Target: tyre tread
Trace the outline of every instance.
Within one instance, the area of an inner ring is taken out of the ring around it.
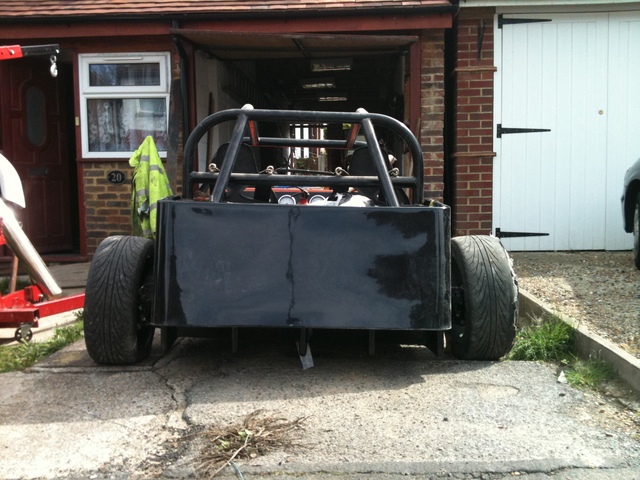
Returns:
[[[454,339],[453,351],[456,356],[464,359],[487,360],[496,360],[508,353],[515,338],[518,306],[517,297],[517,282],[507,252],[496,237],[474,235],[452,238],[452,254],[460,267],[463,278],[465,302],[465,326],[462,338]]]
[[[137,322],[137,300],[142,277],[153,251],[153,242],[139,237],[115,236],[106,239],[101,243],[95,254],[90,267],[85,296],[85,340],[89,354],[99,364],[128,364],[137,362],[149,354],[150,343],[145,334],[139,334]]]

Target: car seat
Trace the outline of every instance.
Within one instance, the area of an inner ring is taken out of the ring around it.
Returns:
[[[269,202],[271,188],[262,186],[255,187],[253,198],[244,191],[250,186],[230,182],[227,186],[224,200],[231,202]],[[259,173],[258,166],[253,150],[248,144],[241,144],[232,172],[233,173],[251,173],[255,174]],[[211,163],[215,164],[218,169],[222,168],[229,145],[229,143],[224,143],[218,149],[214,155]]]
[[[348,169],[349,174],[353,176],[378,176],[378,172],[375,165],[370,151],[368,147],[358,147],[353,152]],[[363,195],[367,196],[377,204],[387,204],[380,186],[373,187],[357,187],[357,190]],[[409,199],[404,191],[400,188],[394,188],[399,204],[410,204]],[[382,153],[387,171],[391,171],[392,167],[389,158],[388,152],[382,149]]]

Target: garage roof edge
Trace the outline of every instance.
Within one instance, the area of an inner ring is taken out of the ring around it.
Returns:
[[[113,2],[112,0],[77,0],[72,3],[64,0],[5,0],[0,5],[0,22],[9,19],[16,21],[39,21],[64,19],[68,21],[85,20],[118,20],[131,19],[142,20],[175,19],[191,19],[195,16],[204,19],[231,16],[243,18],[296,15],[306,15],[359,14],[405,11],[418,12],[454,12],[458,8],[447,0],[353,0],[349,2],[341,2],[334,0],[302,0],[298,2],[284,2],[280,0],[213,0],[185,1],[173,0]]]

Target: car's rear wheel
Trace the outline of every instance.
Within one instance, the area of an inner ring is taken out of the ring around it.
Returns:
[[[516,280],[508,254],[497,238],[488,236],[463,236],[452,238],[452,328],[451,332],[452,352],[457,358],[472,360],[496,360],[508,353],[515,339],[518,310],[518,290]]]
[[[103,240],[94,255],[87,278],[84,313],[84,331],[87,350],[92,359],[98,363],[119,365],[135,363],[147,357],[151,351],[154,329],[149,323],[153,291],[153,242],[145,238],[126,236],[113,236]]]
[[[635,265],[637,269],[640,269],[640,191],[636,197],[633,225],[634,246],[633,251]]]

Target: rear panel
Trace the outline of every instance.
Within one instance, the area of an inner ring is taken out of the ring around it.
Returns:
[[[251,326],[367,329],[415,329],[438,330],[450,328],[450,242],[449,211],[448,207],[382,207],[362,208],[327,206],[295,206],[271,204],[241,204],[164,200],[159,203],[156,264],[156,287],[154,323],[159,326],[236,327]]]

